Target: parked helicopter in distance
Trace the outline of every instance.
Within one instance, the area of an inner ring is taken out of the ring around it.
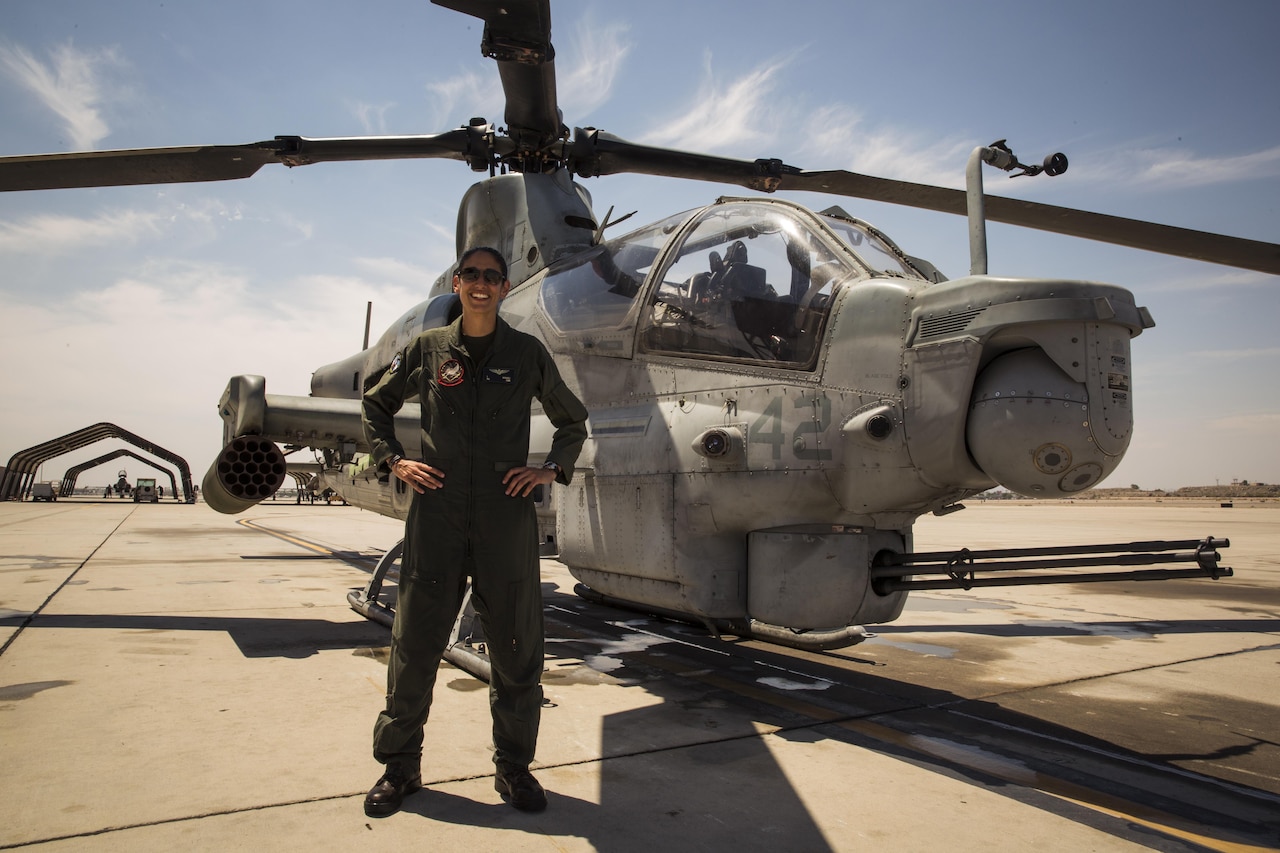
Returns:
[[[1064,497],[1097,485],[1120,463],[1133,433],[1131,341],[1154,321],[1122,287],[1079,281],[988,276],[982,227],[987,219],[1279,273],[1280,246],[984,195],[981,165],[1054,176],[1068,167],[1061,154],[1023,165],[1003,141],[974,149],[967,192],[834,171],[805,171],[774,160],[744,161],[633,144],[596,129],[566,129],[557,108],[548,0],[432,0],[485,21],[482,52],[497,61],[507,102],[503,129],[481,119],[437,135],[330,139],[283,137],[257,144],[0,158],[0,190],[247,178],[267,163],[434,157],[456,159],[487,175],[461,199],[456,246],[493,245],[510,260],[512,288],[502,307],[507,322],[544,340],[568,383],[590,410],[590,434],[571,485],[544,493],[539,503],[540,535],[592,598],[703,623],[710,629],[805,648],[833,648],[861,641],[864,625],[895,620],[911,588],[1127,579],[1143,571],[1037,576],[1039,568],[1095,565],[1070,553],[1004,552],[995,559],[1053,556],[1039,565],[978,562],[993,555],[914,555],[911,526],[922,514],[951,512],[969,497],[999,485],[1031,497]],[[203,482],[204,497],[217,511],[239,513],[273,494],[291,472],[305,469],[353,505],[404,519],[413,491],[368,464],[358,399],[416,334],[456,317],[450,268],[438,276],[427,300],[407,311],[366,350],[315,370],[308,398],[268,394],[261,376],[233,376],[219,404],[226,445]],[[762,192],[799,189],[970,215],[971,274],[951,281],[870,224],[836,206],[817,212],[775,196],[727,197],[608,239],[581,179],[625,172],[718,181]],[[1196,568],[1147,570],[1144,577],[1221,576],[1215,539],[1149,544],[1114,559],[1120,564],[1194,563]],[[352,604],[369,618],[390,620],[379,587],[399,554],[393,547]],[[417,406],[409,404],[397,423],[405,447],[416,447]],[[534,450],[549,446],[550,425],[535,420]],[[320,461],[294,465],[287,454],[313,450]],[[464,618],[455,639],[473,636]]]

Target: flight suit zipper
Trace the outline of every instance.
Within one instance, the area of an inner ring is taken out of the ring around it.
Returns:
[[[476,490],[478,485],[476,478],[476,439],[477,417],[480,401],[480,367],[464,347],[459,349],[470,368],[470,379],[468,383],[472,396],[470,411],[470,451],[468,463],[468,472],[469,484],[466,526],[467,536],[465,552],[468,558],[472,557],[473,526],[475,521]]]

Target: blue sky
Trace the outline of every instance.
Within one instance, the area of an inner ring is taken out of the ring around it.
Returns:
[[[960,188],[971,148],[1004,137],[1025,161],[1063,150],[1072,164],[1063,177],[1010,180],[988,169],[987,191],[1271,242],[1280,241],[1280,53],[1274,49],[1280,6],[1271,0],[1081,0],[1065,4],[923,0],[787,3],[552,0],[560,104],[569,126],[596,126],[630,140],[744,158],[775,157],[806,169],[838,168]],[[68,190],[0,195],[0,400],[0,465],[18,450],[105,419],[186,456],[198,480],[220,447],[216,402],[230,375],[264,374],[270,393],[306,394],[311,371],[360,349],[366,303],[372,300],[374,336],[420,298],[452,259],[456,202],[475,177],[460,163],[439,160],[265,168],[250,180],[217,184]],[[7,2],[0,29],[0,154],[251,142],[281,134],[336,136],[441,132],[479,115],[501,123],[502,99],[495,66],[479,54],[480,22],[420,0],[297,4],[239,0],[195,4],[139,0]],[[1133,343],[1136,432],[1126,460],[1105,484],[1168,488],[1241,479],[1280,483],[1279,278],[994,224],[990,232],[990,270],[999,275],[1097,280],[1128,286],[1158,322]],[[968,271],[967,225],[958,217],[833,197],[793,194],[817,208],[837,202],[955,278]],[[637,211],[627,228],[743,190],[701,182],[617,175],[585,181],[599,213]],[[112,449],[105,442],[53,461],[43,478]],[[84,475],[82,485],[114,479],[112,465]]]

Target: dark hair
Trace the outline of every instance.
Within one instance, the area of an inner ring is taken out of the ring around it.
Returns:
[[[508,266],[506,261],[502,254],[497,250],[491,247],[485,246],[474,246],[463,252],[458,262],[457,268],[460,270],[471,256],[481,252],[489,254],[498,264],[504,280],[508,279]]]

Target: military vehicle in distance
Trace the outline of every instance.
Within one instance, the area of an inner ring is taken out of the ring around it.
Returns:
[[[133,499],[135,503],[144,502],[158,503],[159,498],[156,487],[156,480],[153,478],[139,478],[136,482],[133,492]]]

